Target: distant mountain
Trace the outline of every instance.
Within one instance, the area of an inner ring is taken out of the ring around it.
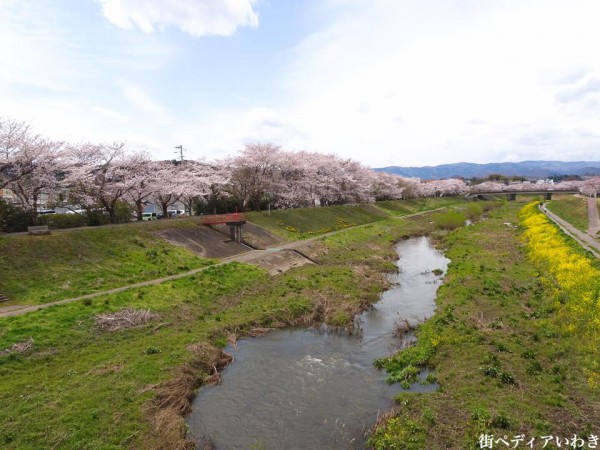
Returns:
[[[552,161],[525,161],[521,162],[493,163],[484,164],[462,163],[447,164],[435,166],[415,167],[404,167],[394,166],[374,169],[374,170],[391,173],[407,177],[418,177],[422,179],[439,179],[457,177],[469,178],[480,177],[486,177],[492,174],[501,174],[507,176],[519,176],[535,178],[543,178],[553,175],[600,175],[600,162],[580,161],[574,162]]]

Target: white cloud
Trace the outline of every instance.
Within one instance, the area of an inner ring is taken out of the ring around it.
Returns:
[[[159,119],[166,116],[165,108],[154,100],[140,87],[121,80],[118,84],[126,98],[128,99],[130,103],[138,109],[138,111],[155,116]]]
[[[584,109],[568,108],[556,99],[595,93],[597,87],[594,74],[600,74],[600,55],[595,50],[600,34],[595,18],[600,12],[600,4],[590,0],[581,0],[568,5],[561,1],[483,2],[407,1],[375,0],[365,3],[354,0],[329,0],[326,5],[336,18],[328,26],[304,40],[295,50],[296,64],[289,70],[285,83],[299,99],[284,112],[288,120],[306,132],[308,138],[294,144],[321,151],[337,151],[375,165],[440,163],[461,160],[484,162],[507,155],[571,158],[576,148],[589,158],[597,158],[598,139],[593,145],[572,130],[577,126],[589,130],[600,117],[598,102],[589,102]],[[543,130],[553,130],[552,136]]]
[[[239,27],[258,27],[258,15],[254,8],[257,0],[112,0],[99,0],[102,6],[102,12],[109,21],[119,28],[130,29],[136,27],[144,32],[149,33],[171,26],[178,28],[191,35],[197,37],[208,35],[220,35],[225,36],[233,34]]]
[[[120,122],[124,123],[129,121],[129,118],[125,115],[111,109],[98,106],[92,107],[92,112],[96,113],[104,117]]]

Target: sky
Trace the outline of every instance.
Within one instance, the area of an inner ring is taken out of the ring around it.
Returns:
[[[526,0],[512,1],[466,0],[0,0],[0,116],[30,122],[34,130],[51,138],[73,142],[102,142],[125,141],[131,149],[146,149],[157,159],[175,158],[175,146],[183,145],[186,158],[210,160],[236,154],[246,143],[271,142],[289,150],[308,150],[353,158],[371,167],[432,165],[464,161],[481,163],[529,160],[600,160],[600,3],[596,0]]]

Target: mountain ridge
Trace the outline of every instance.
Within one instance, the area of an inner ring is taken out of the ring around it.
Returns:
[[[517,176],[537,178],[546,178],[553,175],[600,175],[600,161],[533,161],[529,161],[479,164],[464,162],[431,166],[413,167],[391,166],[372,169],[378,171],[391,173],[407,177],[417,177],[423,179],[440,179],[456,177],[471,178],[479,178],[486,177],[492,174],[500,174],[506,176]]]

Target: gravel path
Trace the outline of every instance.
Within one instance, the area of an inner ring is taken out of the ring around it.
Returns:
[[[600,220],[597,202],[595,197],[591,197],[587,199],[588,203],[588,222],[589,220],[588,229],[588,234],[595,237],[600,230]]]
[[[567,234],[576,240],[580,245],[600,259],[600,242],[599,242],[587,234],[577,229],[570,224],[548,210],[544,205],[540,205],[540,209],[553,221]]]

